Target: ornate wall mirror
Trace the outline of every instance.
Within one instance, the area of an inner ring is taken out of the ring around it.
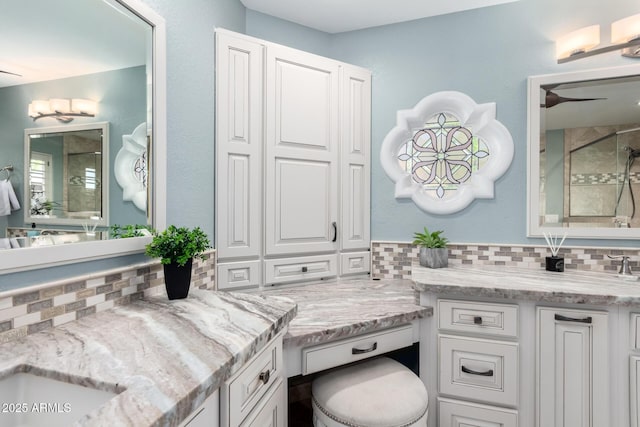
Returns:
[[[640,155],[640,65],[577,72],[529,77],[528,167],[528,236],[541,237],[544,232],[556,233],[560,231],[576,238],[640,238],[640,161],[635,161]]]
[[[0,112],[0,167],[12,164],[11,183],[22,204],[22,209],[0,217],[0,238],[9,238],[34,224],[38,230],[45,229],[60,234],[82,234],[94,227],[101,231],[90,239],[58,239],[53,247],[23,245],[19,248],[2,250],[0,256],[0,274],[49,266],[142,252],[149,238],[109,239],[109,227],[115,224],[145,224],[164,229],[166,221],[166,81],[165,24],[163,19],[140,0],[87,0],[83,1],[11,0],[4,4],[0,25],[7,36],[0,40]],[[123,197],[123,191],[116,181],[114,171],[116,154],[122,145],[122,137],[141,125],[148,144],[149,153],[145,173],[145,198],[148,202],[143,209]],[[95,117],[72,117],[73,121],[45,117],[33,119],[27,115],[27,106],[35,99],[81,98],[96,101],[98,105]],[[37,202],[45,188],[30,180],[32,164],[46,161],[53,158],[48,197]],[[56,144],[61,145],[59,151],[50,148]]]

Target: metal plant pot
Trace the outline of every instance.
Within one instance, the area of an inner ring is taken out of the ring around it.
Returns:
[[[419,261],[420,265],[425,267],[432,268],[443,268],[448,266],[448,248],[429,248],[421,247],[419,254]]]

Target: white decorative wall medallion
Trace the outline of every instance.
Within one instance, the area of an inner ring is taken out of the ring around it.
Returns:
[[[495,181],[506,172],[512,161],[514,149],[512,137],[507,129],[497,120],[495,103],[477,104],[468,95],[453,91],[436,92],[424,98],[412,109],[398,111],[396,126],[388,133],[383,142],[381,152],[381,163],[386,173],[395,183],[395,198],[411,198],[420,209],[433,214],[447,214],[463,210],[476,198],[493,198]]]
[[[115,176],[118,183],[123,188],[123,201],[132,201],[136,207],[146,213],[147,199],[147,126],[144,122],[137,126],[131,135],[122,135],[123,143],[121,148],[117,154],[115,160]]]

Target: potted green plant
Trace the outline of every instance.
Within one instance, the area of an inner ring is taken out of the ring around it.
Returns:
[[[442,236],[443,231],[442,230],[431,232],[424,226],[424,232],[418,232],[414,233],[414,239],[413,244],[419,246],[420,249],[419,260],[420,265],[430,268],[440,268],[447,267],[448,263],[448,250],[446,246],[449,240]]]
[[[163,265],[167,294],[170,300],[186,298],[188,294],[190,285],[193,257],[204,259],[203,253],[210,247],[210,242],[206,234],[198,226],[192,229],[170,225],[167,229],[161,232],[154,231],[152,241],[146,247],[145,253],[151,257],[159,257]]]
[[[115,225],[111,225],[109,233],[110,238],[115,239],[137,237],[151,236],[154,231],[152,227],[148,225],[134,224],[130,224],[122,226],[118,224],[113,224]]]

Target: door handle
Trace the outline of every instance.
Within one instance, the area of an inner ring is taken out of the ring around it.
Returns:
[[[352,355],[362,354],[375,351],[377,348],[377,342],[374,342],[371,346],[365,349],[353,348],[352,349]]]
[[[576,322],[590,324],[592,323],[592,317],[590,316],[583,318],[573,318],[564,316],[559,314],[555,314],[554,316],[555,320],[560,321]]]
[[[464,366],[461,367],[462,372],[473,375],[484,376],[493,376],[494,372],[493,370],[482,371],[482,372],[469,369]]]
[[[335,221],[331,223],[333,224],[332,225],[334,230],[334,236],[332,240],[332,242],[336,242],[337,240],[338,234],[337,223]]]

